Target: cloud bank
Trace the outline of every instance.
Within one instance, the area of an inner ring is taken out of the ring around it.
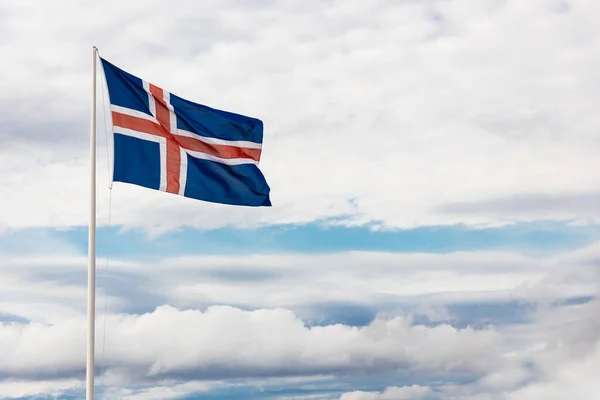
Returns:
[[[98,363],[102,384],[111,387],[102,398],[178,398],[190,393],[234,386],[255,385],[252,380],[305,378],[313,394],[325,399],[382,399],[411,396],[424,399],[535,399],[549,392],[562,393],[595,368],[598,348],[598,245],[544,259],[508,253],[470,252],[438,255],[424,254],[348,253],[321,255],[258,255],[242,257],[206,256],[166,259],[154,264],[115,260],[99,274]],[[4,278],[0,301],[0,380],[7,393],[76,393],[81,387],[85,363],[85,258],[49,254],[44,257],[4,258],[0,264]],[[384,374],[390,389],[362,390],[349,384],[334,391],[322,392],[333,380],[354,380]],[[393,381],[404,376],[414,377],[417,388]],[[597,389],[593,385],[579,386],[581,398]],[[363,310],[369,310],[359,323],[352,319]]]

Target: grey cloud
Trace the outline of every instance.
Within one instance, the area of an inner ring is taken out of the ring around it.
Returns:
[[[69,159],[73,154],[82,155],[89,145],[89,127],[83,119],[72,121],[65,120],[61,121],[54,121],[50,118],[26,118],[22,115],[0,113],[0,118],[2,122],[0,125],[0,140],[4,146],[21,145],[30,145],[33,140],[39,145],[46,146],[47,149],[66,154],[70,154]]]
[[[519,140],[535,138],[539,140],[540,138],[553,141],[561,139],[568,140],[568,129],[558,115],[540,112],[536,113],[524,113],[514,115],[480,115],[475,118],[475,124],[486,131],[494,134],[506,139],[515,140]]]
[[[509,197],[493,198],[488,200],[456,202],[444,204],[434,208],[436,212],[467,215],[472,214],[498,215],[499,216],[512,214],[522,216],[530,215],[534,216],[541,213],[567,214],[587,216],[600,216],[600,192],[590,192],[592,193],[570,194],[517,194]]]
[[[275,280],[283,277],[284,273],[279,273],[275,271],[251,271],[243,269],[236,270],[235,267],[227,270],[219,269],[209,270],[205,271],[201,274],[216,281],[235,282],[251,282]]]

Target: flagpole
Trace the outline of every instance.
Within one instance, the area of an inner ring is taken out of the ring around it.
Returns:
[[[92,84],[91,120],[90,125],[90,200],[88,238],[88,282],[87,305],[87,343],[86,388],[86,400],[94,400],[94,378],[95,374],[94,370],[95,340],[95,311],[96,259],[96,63],[97,49],[94,45],[93,50]]]

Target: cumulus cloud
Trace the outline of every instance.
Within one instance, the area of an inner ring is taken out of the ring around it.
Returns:
[[[511,382],[515,374],[514,369],[500,372],[508,376],[503,385],[491,386],[476,384],[445,386],[440,387],[435,391],[428,387],[406,387],[400,388],[391,386],[380,392],[364,392],[358,391],[344,393],[339,400],[427,399],[438,400],[561,400],[567,398],[575,400],[588,400],[597,398],[600,394],[600,385],[595,377],[600,366],[600,341],[597,342],[591,352],[581,357],[572,357],[568,359],[553,359],[553,364],[545,366],[547,373],[532,380],[530,376],[523,382],[523,375]],[[541,353],[539,359],[534,359],[538,363],[547,362],[546,354]],[[517,389],[512,389],[516,383],[521,383]],[[522,374],[521,370],[517,369],[517,374]]]
[[[377,221],[390,228],[449,223],[486,224],[534,218],[598,219],[598,209],[578,200],[560,207],[542,207],[532,216],[510,205],[501,213],[481,207],[476,214],[445,206],[474,200],[482,204],[527,193],[541,197],[589,195],[598,192],[597,128],[600,122],[594,109],[600,54],[590,37],[596,37],[598,2],[574,0],[564,7],[557,1],[502,2],[485,0],[475,6],[469,1],[383,1],[367,4],[361,1],[307,2],[298,0],[247,4],[239,1],[181,2],[178,8],[164,8],[163,3],[146,1],[85,3],[63,0],[61,8],[47,2],[30,0],[2,5],[2,50],[5,62],[0,103],[10,105],[6,120],[11,122],[0,155],[0,180],[7,194],[0,199],[0,220],[7,227],[84,225],[87,219],[87,127],[91,43],[98,45],[104,56],[122,67],[180,95],[207,104],[261,117],[266,127],[263,168],[273,189],[274,208],[267,210],[231,209],[122,185],[114,187],[114,223],[163,231],[180,227],[251,226],[279,223],[299,223],[336,217],[351,225]],[[100,184],[106,188],[103,127],[100,123]],[[101,191],[99,207],[103,217],[107,212],[106,191]],[[27,153],[28,163],[19,162]]]
[[[503,341],[512,343],[510,352],[504,353],[504,362],[495,369],[474,382],[458,384],[442,384],[433,389],[429,387],[423,389],[423,395],[425,399],[476,400],[547,400],[559,399],[588,400],[600,396],[600,386],[595,378],[600,361],[600,340],[597,317],[600,307],[600,302],[596,300],[586,304],[543,311],[537,314],[535,320],[530,324],[511,327],[502,330]],[[340,400],[353,399],[400,399],[413,397],[395,397],[391,394],[397,387],[390,387],[381,392],[349,392],[342,395]]]
[[[211,379],[308,375],[402,368],[437,371],[479,372],[488,370],[501,346],[501,337],[492,330],[457,329],[447,325],[429,327],[414,325],[406,318],[377,319],[366,327],[352,327],[339,324],[323,326],[308,327],[288,309],[265,309],[248,311],[222,306],[211,307],[204,312],[196,310],[181,310],[164,305],[151,313],[139,315],[112,315],[108,317],[106,328],[111,335],[104,354],[99,344],[97,353],[102,355],[100,365],[104,370],[113,369],[137,383],[150,379],[196,378]],[[83,318],[64,318],[55,324],[21,323],[0,324],[1,349],[0,376],[28,379],[43,376],[57,378],[76,377],[85,366],[85,324]]]
[[[600,384],[597,379],[597,372],[600,367],[600,338],[598,338],[594,346],[589,353],[578,359],[563,360],[555,365],[550,374],[542,377],[537,381],[531,383],[511,393],[506,396],[507,400],[558,400],[567,398],[575,400],[584,400],[596,398],[600,395]]]

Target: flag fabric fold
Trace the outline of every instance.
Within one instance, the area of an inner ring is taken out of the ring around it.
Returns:
[[[113,180],[171,193],[208,202],[252,207],[271,206],[269,185],[258,166],[262,152],[263,124],[259,119],[213,108],[183,99],[133,75],[100,58],[108,88],[113,126],[114,150]]]

